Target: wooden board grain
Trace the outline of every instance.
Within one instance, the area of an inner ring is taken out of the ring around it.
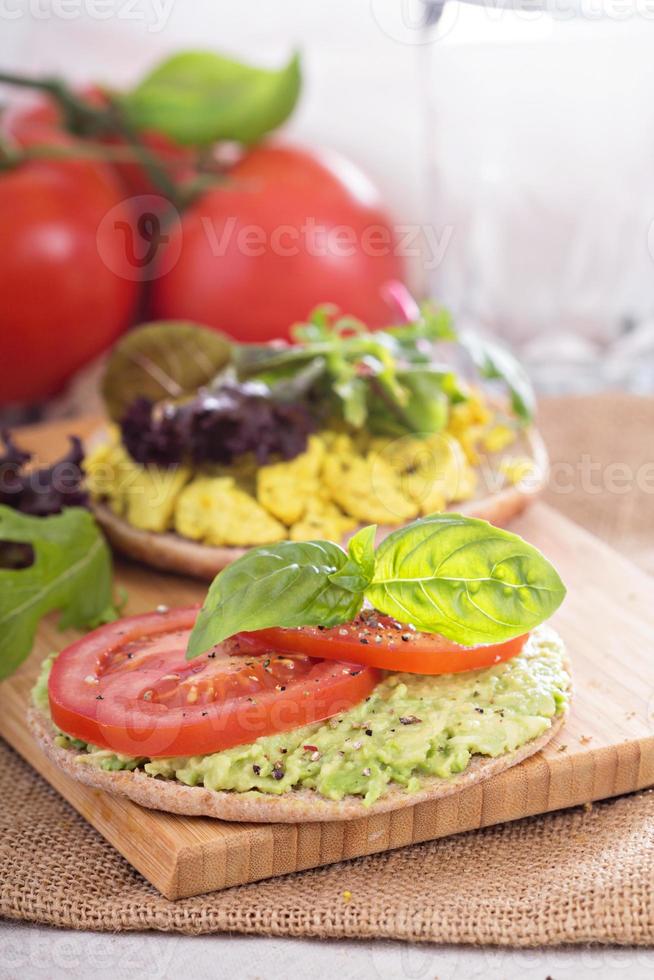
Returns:
[[[0,685],[0,733],[163,894],[174,899],[304,869],[629,792],[654,783],[654,661],[650,654],[654,633],[654,582],[613,550],[544,505],[536,505],[515,523],[515,529],[544,550],[559,568],[570,592],[555,621],[567,643],[574,668],[576,693],[571,717],[561,734],[542,753],[504,773],[455,796],[392,813],[346,822],[294,825],[235,824],[203,818],[185,818],[146,810],[129,801],[84,787],[56,770],[44,757],[25,728],[24,715],[29,691],[42,656],[75,638],[58,632],[52,618],[42,624],[32,657],[16,675]],[[118,580],[129,592],[128,612],[140,612],[161,603],[182,604],[201,598],[204,586],[182,579],[156,573],[126,563],[117,567]],[[49,432],[46,455],[56,452],[66,425]]]

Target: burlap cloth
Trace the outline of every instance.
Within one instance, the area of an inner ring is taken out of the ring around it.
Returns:
[[[260,934],[329,937],[387,937],[440,942],[526,946],[589,942],[654,945],[654,793],[647,792],[581,809],[526,820],[334,866],[173,903],[161,897],[76,813],[4,744],[0,743],[0,850],[2,854],[0,913],[7,917],[76,928],[103,930],[166,930],[187,933],[226,931]],[[607,396],[580,400],[551,400],[542,407],[541,422],[551,449],[559,492],[550,491],[550,501],[654,572],[654,475],[645,466],[654,459],[654,400]],[[615,492],[621,476],[606,466],[617,461],[630,467],[634,486],[627,492]]]

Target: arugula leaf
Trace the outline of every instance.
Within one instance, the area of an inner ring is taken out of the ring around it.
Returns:
[[[408,346],[414,349],[418,341],[438,342],[443,341],[458,341],[458,335],[454,326],[451,314],[445,308],[437,306],[432,301],[426,301],[420,307],[420,317],[414,321],[394,327],[384,328],[384,332],[390,335],[403,346]]]
[[[240,631],[261,629],[273,626],[333,625],[353,619],[362,607],[363,593],[332,581],[332,576],[355,559],[337,545],[328,541],[284,542],[277,545],[254,548],[218,574],[212,583],[189,640],[187,658],[193,658]]]
[[[187,656],[194,657],[237,632],[271,627],[332,626],[350,621],[360,611],[364,598],[378,610],[428,633],[438,633],[462,645],[502,642],[529,631],[547,618],[560,606],[566,591],[556,570],[538,550],[516,535],[477,519],[449,513],[425,517],[392,533],[374,550],[375,526],[363,528],[351,539],[347,557],[340,547],[328,542],[284,543],[254,550],[217,575],[191,636]]]
[[[533,387],[525,370],[509,350],[502,345],[469,331],[463,331],[459,339],[483,378],[502,381],[509,391],[513,411],[522,422],[527,423],[532,422],[535,412],[536,402]]]
[[[538,550],[513,533],[495,527],[481,520],[448,513],[426,517],[394,532],[382,542],[377,552],[374,581],[366,590],[366,597],[378,610],[413,624],[421,631],[439,633],[463,645],[501,642],[533,628],[551,615],[564,599],[565,589],[557,572]]]
[[[246,144],[257,142],[268,132],[278,127],[292,112],[300,93],[301,77],[299,56],[295,54],[279,71],[256,68],[211,52],[196,51],[177,54],[158,66],[132,91],[120,98],[131,123],[140,129],[160,131],[181,144],[206,145],[218,140],[233,140]]]
[[[367,429],[373,435],[393,436],[434,434],[446,427],[450,406],[467,399],[470,393],[449,364],[435,361],[435,343],[459,340],[484,377],[502,380],[510,388],[515,415],[528,423],[534,407],[534,394],[524,370],[503,347],[465,332],[458,339],[448,313],[426,304],[416,322],[371,332],[355,317],[335,318],[335,311],[327,306],[316,308],[307,323],[296,324],[292,331],[295,344],[281,342],[263,345],[231,343],[220,333],[189,323],[165,322],[146,325],[130,333],[118,344],[110,360],[104,383],[104,394],[112,418],[119,419],[138,394],[154,402],[163,398],[179,399],[203,385],[217,392],[234,374],[239,381],[257,381],[268,386],[271,400],[305,403],[313,414],[318,407],[322,423],[345,422],[355,430]]]
[[[111,587],[111,558],[106,542],[89,512],[83,508],[71,507],[52,517],[33,517],[22,514],[6,506],[0,506],[0,541],[18,543],[32,548],[34,562],[26,567],[0,567],[0,679],[9,676],[22,662],[30,651],[38,623],[42,616],[53,610],[61,611],[60,628],[86,628],[114,618]]]
[[[450,368],[431,364],[431,356],[417,345],[417,341],[451,336],[449,316],[441,311],[406,327],[371,332],[359,321],[349,316],[332,320],[333,312],[329,307],[318,307],[307,322],[293,327],[293,336],[297,346],[236,346],[234,353],[234,365],[239,378],[255,378],[273,386],[275,379],[288,378],[289,374],[306,372],[310,364],[315,366],[312,382],[319,401],[331,407],[331,414],[358,430],[368,426],[375,435],[398,435],[439,431],[446,423],[449,403],[466,397]]]

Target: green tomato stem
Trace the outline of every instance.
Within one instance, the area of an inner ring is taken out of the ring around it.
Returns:
[[[139,133],[127,120],[118,100],[107,94],[108,103],[106,107],[91,106],[88,101],[78,96],[66,83],[56,78],[39,78],[0,72],[0,83],[44,92],[55,101],[62,113],[65,129],[72,134],[82,137],[118,136],[126,142],[131,152],[127,162],[134,162],[142,166],[154,186],[179,209],[188,202],[188,194],[179,194],[176,182],[171,178],[161,157],[144,145]],[[95,144],[93,158],[109,161],[118,159],[111,148]],[[0,149],[5,166],[15,165],[24,159],[19,149],[14,157],[4,149]],[[70,156],[84,156],[81,149]]]

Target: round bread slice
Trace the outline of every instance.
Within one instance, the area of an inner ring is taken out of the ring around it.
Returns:
[[[449,779],[426,777],[418,791],[410,792],[395,784],[380,798],[368,807],[359,797],[349,796],[339,801],[328,800],[311,789],[292,790],[279,796],[258,792],[215,791],[202,787],[190,787],[176,781],[153,777],[137,771],[106,771],[78,760],[79,751],[58,747],[54,741],[56,733],[49,719],[33,707],[28,713],[28,724],[50,761],[73,778],[85,784],[112,794],[123,795],[144,807],[190,816],[205,816],[231,821],[278,823],[322,822],[354,819],[402,809],[416,804],[448,797],[506,770],[543,749],[563,726],[567,711],[554,717],[549,729],[540,736],[526,743],[513,752],[494,758],[475,755],[464,772]]]
[[[94,513],[112,545],[122,554],[156,568],[211,581],[218,572],[231,562],[242,556],[249,549],[237,547],[216,547],[192,541],[172,532],[159,533],[138,529],[113,513],[106,504],[96,502],[93,506]],[[518,447],[512,446],[511,456],[516,454],[531,460],[532,466],[528,487],[510,486],[467,501],[452,505],[449,509],[468,516],[481,518],[500,526],[508,524],[530,504],[546,485],[549,469],[548,454],[542,438],[536,429],[530,428],[522,434]],[[397,528],[393,527],[379,527],[376,543]],[[503,455],[494,458],[495,474]],[[485,482],[492,485],[492,473]]]

